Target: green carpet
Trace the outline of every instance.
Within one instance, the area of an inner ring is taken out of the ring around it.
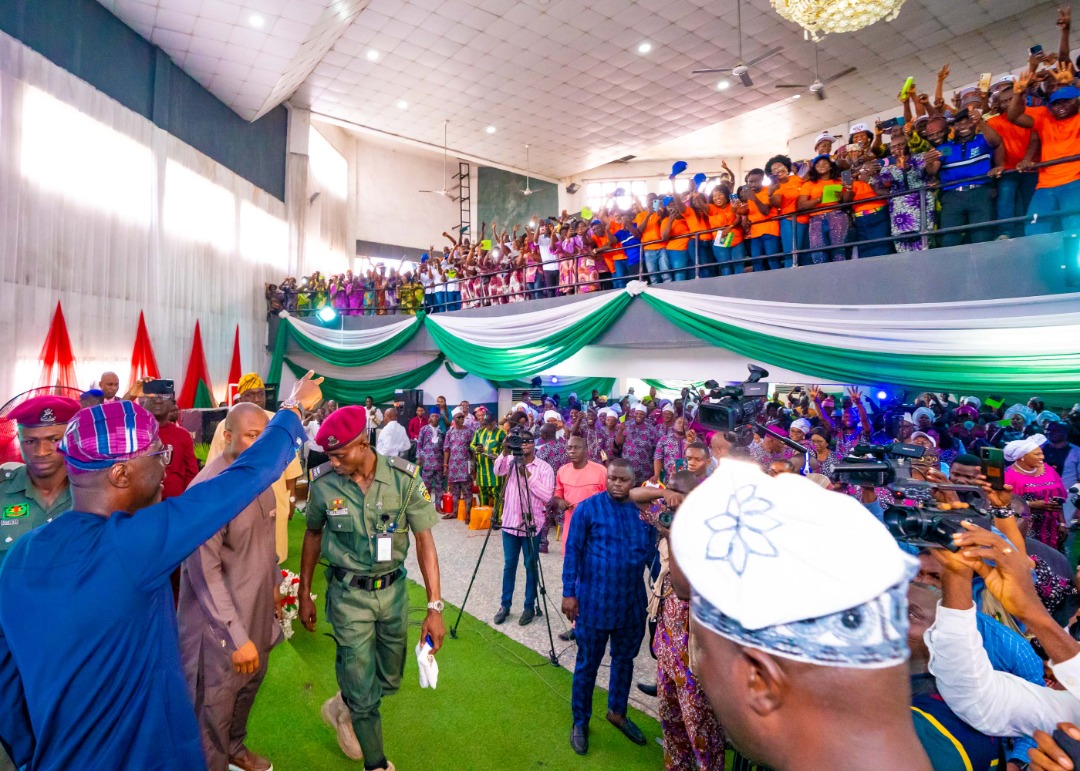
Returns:
[[[456,641],[448,636],[439,654],[440,676],[437,690],[420,690],[414,649],[427,602],[423,589],[410,581],[412,629],[402,689],[382,703],[386,756],[402,771],[437,769],[510,771],[537,768],[651,769],[663,768],[663,751],[654,739],[661,735],[657,721],[631,709],[631,715],[650,740],[644,748],[634,745],[605,720],[607,691],[596,688],[588,756],[578,757],[569,746],[571,671],[551,666],[541,655],[515,642],[468,615],[463,618]],[[362,769],[362,764],[348,760],[339,750],[334,732],[320,720],[320,705],[337,691],[334,669],[334,644],[322,616],[325,581],[319,568],[313,586],[320,618],[316,633],[308,633],[297,621],[293,638],[279,645],[270,656],[269,668],[249,722],[248,746],[274,763],[275,771],[306,771],[312,769]],[[297,573],[304,521],[298,516],[290,525],[290,557],[285,566]],[[458,613],[448,605],[444,615],[449,628]],[[572,655],[563,656],[565,666],[573,667]],[[605,682],[608,671],[605,666],[598,676]]]

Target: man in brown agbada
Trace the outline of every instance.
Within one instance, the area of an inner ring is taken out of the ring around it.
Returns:
[[[193,700],[209,771],[225,771],[231,765],[246,771],[269,771],[271,763],[245,747],[247,719],[266,671],[269,652],[284,637],[276,618],[275,588],[281,582],[275,547],[275,495],[270,487],[183,562],[178,617],[180,647],[185,676]],[[264,411],[253,403],[240,403],[233,407],[224,421],[225,452],[207,463],[191,485],[216,477],[259,437],[268,422]]]

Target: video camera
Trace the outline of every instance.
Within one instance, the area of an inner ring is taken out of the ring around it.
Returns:
[[[896,483],[911,480],[911,465],[914,460],[922,458],[925,453],[925,448],[915,445],[896,442],[889,445],[878,445],[860,444],[833,469],[839,481],[862,487],[888,487]]]
[[[742,385],[720,387],[716,380],[706,381],[704,385],[710,390],[708,396],[700,402],[697,419],[706,427],[726,432],[737,432],[742,427],[744,434],[748,428],[752,434],[752,424],[765,405],[769,384],[761,379],[768,377],[768,371],[759,366],[749,363],[750,376]]]
[[[891,535],[898,541],[922,546],[941,547],[954,552],[960,549],[953,541],[953,534],[966,531],[960,522],[967,521],[989,530],[992,523],[991,517],[979,509],[965,504],[937,504],[935,501],[932,505],[922,504],[912,506],[890,504],[884,507],[884,521]]]
[[[505,446],[510,450],[512,455],[516,458],[523,458],[523,446],[525,442],[524,432],[526,431],[520,426],[515,426],[509,432],[505,440]]]

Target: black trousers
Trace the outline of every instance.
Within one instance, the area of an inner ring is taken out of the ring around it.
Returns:
[[[994,206],[991,194],[991,185],[984,184],[971,189],[943,191],[938,198],[941,204],[940,223],[941,229],[988,222],[994,218]],[[979,243],[991,240],[995,234],[990,226],[943,234],[941,238],[941,246],[954,246],[963,243]]]

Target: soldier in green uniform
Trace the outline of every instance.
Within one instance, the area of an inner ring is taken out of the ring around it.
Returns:
[[[319,429],[315,442],[324,448],[331,461],[313,470],[306,515],[307,527],[303,543],[299,592],[299,618],[310,632],[316,627],[316,608],[310,597],[312,576],[320,555],[328,561],[326,611],[337,645],[336,672],[345,711],[335,706],[336,697],[323,706],[323,716],[336,727],[341,749],[356,760],[352,738],[347,730],[350,722],[368,771],[395,769],[384,754],[379,706],[383,696],[395,693],[400,686],[407,651],[408,597],[404,565],[412,531],[416,539],[417,556],[429,600],[419,639],[430,639],[433,651],[438,652],[445,635],[437,554],[431,528],[439,520],[417,466],[401,459],[378,455],[371,446],[366,429],[366,410],[362,407],[345,407],[333,412]]]
[[[8,417],[17,423],[23,464],[5,464],[0,467],[0,564],[15,541],[29,532],[69,509],[72,503],[64,459],[56,450],[68,423],[79,410],[79,403],[73,399],[48,395],[30,398],[16,407]]]

